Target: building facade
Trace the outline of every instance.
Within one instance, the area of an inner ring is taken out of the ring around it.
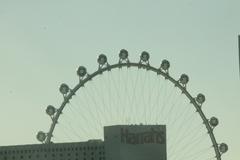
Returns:
[[[64,143],[40,144],[26,145],[8,146],[4,146],[0,147],[0,160],[166,160],[167,155],[166,150],[166,126],[162,125],[117,125],[115,126],[110,126],[104,127],[104,141],[100,140],[91,140],[84,142]]]

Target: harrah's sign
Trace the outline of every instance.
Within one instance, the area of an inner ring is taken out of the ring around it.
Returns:
[[[121,128],[121,143],[130,144],[148,144],[152,143],[153,144],[165,144],[166,141],[165,136],[165,132],[163,131],[155,131],[154,128],[150,128],[150,130],[145,132],[135,133],[130,133],[128,129],[126,128]]]

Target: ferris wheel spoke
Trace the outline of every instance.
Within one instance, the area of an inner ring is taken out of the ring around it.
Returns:
[[[172,100],[171,99],[171,104],[169,104],[169,109],[167,113],[164,115],[168,116],[165,118],[167,123],[168,125],[172,117],[172,114],[173,110],[177,107],[175,107],[179,101],[179,100],[181,97],[181,95],[176,94]]]
[[[177,123],[173,124],[173,127],[177,129],[175,130],[179,132],[178,133],[176,137],[175,135],[174,138],[172,140],[176,140],[175,141],[179,139],[180,139],[186,135],[185,133],[189,131],[190,130],[192,129],[190,128],[193,123],[194,116],[196,116],[194,113],[188,115],[192,115],[189,117],[188,116],[179,118]],[[170,134],[169,137],[170,135],[170,137],[174,135]],[[171,138],[170,140],[171,142]]]
[[[170,100],[172,97],[174,92],[175,86],[172,86],[170,93],[169,92],[163,104],[163,108],[162,112],[165,113],[163,115],[163,119],[166,123],[167,121],[166,120],[168,119],[166,119],[168,115],[166,113],[168,109],[169,106],[167,105],[172,102]]]
[[[130,98],[131,94],[129,92],[129,88],[130,88],[128,84],[129,84],[129,68],[124,68],[120,69],[124,71],[121,72],[123,72],[123,76],[121,77],[123,82],[122,85],[123,83],[122,90],[122,94],[124,98],[123,99],[124,113],[123,111],[124,115],[122,116],[126,115],[126,119],[129,119],[126,121],[130,121],[127,123],[134,123],[133,116],[134,111],[132,106],[130,106],[130,102],[131,100]],[[131,88],[132,90],[132,87]]]
[[[180,127],[178,130],[175,131],[179,131],[177,135],[172,139],[169,139],[169,143],[171,143],[170,148],[175,144],[179,144],[177,145],[180,146],[181,142],[186,139],[189,140],[193,140],[190,138],[194,138],[196,135],[196,134],[200,133],[199,130],[200,132],[202,128],[201,127],[200,125],[196,130],[195,130],[192,132],[191,132],[190,136],[185,133],[187,132],[192,129],[188,127],[192,124],[193,121],[191,117],[188,122],[185,123],[187,124],[182,124],[182,125],[186,125],[185,126],[181,131]],[[174,136],[170,134],[169,137],[173,137]],[[180,125],[178,126],[181,126],[181,124]],[[175,149],[177,148],[176,146]]]
[[[133,114],[133,117],[135,117],[134,122],[137,123],[139,116],[138,118],[137,112],[133,112],[136,111],[139,109],[137,105],[138,100],[136,98],[138,97],[137,92],[139,88],[138,88],[137,84],[139,83],[140,75],[139,70],[137,70],[137,74],[134,79],[133,77],[132,80],[133,84],[131,86],[133,87],[132,92],[133,90],[130,102],[130,108],[131,106],[130,112],[134,113]]]
[[[103,89],[102,94],[101,92],[103,99],[102,97],[103,103],[105,108],[107,108],[107,112],[109,116],[109,120],[107,124],[111,124],[111,121],[114,120],[113,111],[112,112],[113,108],[112,110],[113,107],[111,107],[111,103],[109,103],[111,98],[110,98],[111,96],[109,90],[110,92],[109,85],[110,87],[110,82],[107,80],[110,80],[105,78],[108,77],[103,75],[103,73],[100,77],[100,83],[101,83],[103,88],[101,89]],[[106,72],[108,73],[104,73],[105,75],[110,73],[111,71]]]
[[[71,110],[73,115],[75,115],[78,119],[79,117],[81,122],[82,121],[88,122],[88,124],[92,127],[90,128],[95,128],[96,126],[95,122],[93,118],[88,118],[94,115],[92,112],[90,112],[90,105],[83,102],[80,105],[78,102],[74,101],[73,101],[69,103],[70,107],[68,108]],[[101,119],[98,123],[102,126],[102,124]],[[74,103],[75,102],[78,104],[76,106]],[[76,122],[76,120],[73,120],[73,122]],[[85,109],[88,108],[89,110]],[[74,111],[72,110],[73,108],[74,110]],[[86,114],[83,114],[84,113]]]
[[[161,113],[158,112],[160,106],[159,103],[161,97],[162,89],[164,85],[163,83],[165,82],[165,81],[159,78],[158,77],[158,81],[160,81],[158,86],[156,90],[157,93],[155,94],[156,96],[156,98],[153,104],[153,113],[157,113],[158,114],[154,114],[152,117],[152,121],[155,121],[157,124],[157,118],[161,116]]]
[[[67,115],[69,114],[63,114],[64,121],[58,123],[61,124],[62,124],[64,128],[68,128],[68,129],[73,132],[70,133],[74,133],[76,135],[80,133],[84,132],[84,133],[85,136],[89,135],[90,130],[87,131],[85,128],[85,127],[80,128],[80,126],[85,125],[87,124],[83,124],[81,125],[78,123],[75,124],[79,125],[79,128],[80,129],[82,130],[76,131],[75,128],[78,128],[78,127],[74,127],[72,126],[73,122],[77,122],[73,120],[76,120],[72,118],[74,117]],[[83,120],[86,122],[88,119],[84,116],[82,116]],[[94,126],[92,125],[91,129],[93,129]],[[67,124],[64,123],[66,122]],[[71,106],[73,106],[72,104]],[[70,119],[70,123],[69,121]],[[89,124],[90,126],[90,123]]]
[[[103,114],[107,113],[107,109],[106,111],[104,100],[100,98],[102,97],[100,92],[98,88],[95,83],[92,83],[92,87],[89,87],[91,91],[92,95],[92,99],[91,99],[93,103],[92,105],[95,107],[95,110],[98,115],[99,119],[99,123],[100,121],[102,128],[104,124],[104,123],[108,124],[110,120],[109,117],[110,116],[104,116],[104,117],[100,115],[105,115]],[[90,96],[90,94],[87,95]]]
[[[69,141],[73,141],[72,137],[68,135],[70,134],[66,131],[65,132],[66,129],[62,126],[60,126],[61,124],[56,128],[56,130],[60,130],[62,135],[64,135],[60,137],[64,138],[62,140],[62,142],[65,138],[66,142]],[[56,137],[56,136],[55,135],[55,137]]]
[[[82,100],[82,103],[85,104],[85,108],[84,106],[82,107],[79,104],[79,109],[80,107],[83,108],[85,109],[83,113],[88,113],[86,114],[90,117],[92,117],[92,121],[94,125],[94,118],[96,119],[100,119],[98,122],[98,124],[99,122],[101,126],[103,125],[101,120],[100,114],[98,109],[95,108],[95,109],[91,106],[95,106],[96,105],[91,105],[88,103],[84,103],[84,100]],[[87,89],[84,88],[83,91],[83,96],[82,98],[94,103],[96,102],[96,99],[95,101],[94,96],[90,96]],[[79,95],[76,96],[79,97],[81,99]],[[81,116],[82,114],[82,113],[80,114]]]
[[[166,91],[169,90],[166,88],[168,87],[164,85],[164,88],[162,97],[159,102],[160,102],[159,105],[159,109],[160,109],[159,113],[161,113],[161,116],[159,118],[161,119],[158,121],[166,123],[164,122],[166,122],[164,118],[165,114],[165,110],[166,104],[168,102],[165,102],[169,99],[166,97],[169,97],[171,93],[170,94]],[[166,81],[165,79],[166,83],[168,83],[167,80]]]
[[[169,123],[169,126],[174,126],[178,120],[186,114],[186,112],[190,111],[188,109],[184,109],[189,106],[187,105],[191,105],[189,104],[184,104],[184,99],[181,99],[183,100],[178,103],[180,103],[179,106],[182,106],[185,108],[183,109],[179,110],[181,111],[177,110],[175,111],[176,113],[173,117]]]
[[[112,119],[112,123],[114,124],[118,124],[120,120],[119,119],[120,116],[118,115],[119,113],[120,108],[118,107],[120,107],[118,103],[120,102],[117,101],[118,97],[118,93],[116,93],[117,91],[117,89],[113,87],[116,87],[112,78],[111,77],[113,76],[113,72],[111,71],[112,72],[108,72],[107,80],[109,95],[109,102],[111,110],[113,116]]]
[[[188,154],[186,154],[182,157],[179,158],[183,159],[196,159],[201,156],[208,154],[208,152],[211,148],[212,150],[212,147],[206,147],[208,148],[204,148],[196,152]]]
[[[103,89],[102,87],[102,91],[98,91],[100,90],[96,89],[96,93],[97,92],[99,97],[101,97],[100,99],[102,103],[102,107],[103,107],[105,113],[108,113],[106,117],[107,117],[106,120],[107,118],[106,124],[111,124],[112,116],[112,115],[109,104],[108,104],[105,96],[106,86],[105,82],[103,82],[103,72],[102,74],[99,79],[100,79],[100,84],[101,82]]]
[[[70,141],[74,141],[75,138],[73,137],[78,137],[75,133],[75,131],[72,131],[72,129],[69,125],[67,121],[63,121],[65,122],[59,122],[58,126],[63,132],[68,139],[70,139]],[[71,130],[71,132],[66,132],[69,130]]]
[[[198,146],[202,146],[198,143],[202,142],[203,142],[203,141],[207,136],[206,132],[205,134],[200,134],[202,135],[192,138],[190,139],[192,140],[188,140],[186,144],[182,145],[182,147],[175,148],[172,154],[172,155],[176,155],[174,154],[180,152],[181,154],[179,155],[178,153],[179,156],[184,155],[190,152],[193,152],[193,147],[197,145]]]
[[[159,93],[159,92],[158,88],[159,89],[158,85],[159,81],[159,77],[155,78],[157,77],[154,78],[155,80],[151,88],[151,89],[148,94],[149,94],[149,106],[148,110],[149,110],[148,114],[149,122],[154,123],[158,123],[153,121],[155,120],[153,118],[155,114],[154,111],[156,107],[154,103],[158,97]],[[148,84],[150,82],[150,78],[149,80]],[[156,76],[155,74],[154,76]]]
[[[163,114],[162,109],[163,111],[163,105],[160,103],[163,103],[164,99],[166,96],[166,85],[167,81],[165,80],[163,80],[163,84],[161,85],[164,87],[160,87],[163,89],[161,90],[159,90],[160,95],[157,101],[156,109],[156,113],[157,113],[155,116],[155,122],[158,122],[163,123],[164,121],[163,117],[162,119]]]

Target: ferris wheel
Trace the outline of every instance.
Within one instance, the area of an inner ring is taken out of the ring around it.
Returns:
[[[64,83],[60,85],[59,91],[63,96],[63,100],[59,107],[55,107],[52,105],[47,106],[46,113],[51,117],[51,124],[48,132],[39,131],[37,134],[37,139],[44,144],[63,142],[76,142],[85,141],[89,139],[102,139],[103,135],[102,130],[104,126],[126,124],[130,125],[141,124],[163,124],[167,126],[167,160],[179,159],[190,160],[200,160],[215,159],[220,160],[223,153],[227,152],[228,146],[224,143],[218,143],[214,135],[214,128],[219,124],[219,120],[215,117],[207,118],[204,113],[202,107],[205,101],[205,97],[202,93],[192,96],[187,89],[189,78],[186,74],[182,74],[179,78],[175,79],[169,73],[171,63],[167,60],[163,60],[158,68],[150,65],[150,57],[149,53],[145,51],[141,53],[139,62],[133,62],[129,60],[128,51],[123,48],[119,54],[119,61],[115,64],[109,64],[106,55],[102,54],[97,58],[98,66],[96,71],[90,74],[84,66],[80,66],[77,70],[77,74],[79,78],[78,83],[72,88]]]

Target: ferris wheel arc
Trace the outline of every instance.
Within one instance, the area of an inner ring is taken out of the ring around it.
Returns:
[[[38,140],[42,141],[43,143],[47,144],[51,143],[51,139],[53,136],[53,132],[60,116],[62,114],[63,110],[65,107],[80,88],[84,86],[87,82],[91,80],[95,77],[107,71],[112,71],[110,70],[125,67],[136,67],[140,69],[146,69],[147,71],[151,71],[157,73],[157,75],[160,75],[171,82],[182,91],[182,92],[190,101],[194,106],[196,110],[199,114],[207,130],[214,148],[217,160],[221,160],[221,157],[222,153],[226,152],[227,148],[227,145],[223,143],[219,145],[217,142],[215,137],[213,133],[213,128],[218,124],[218,120],[214,117],[212,117],[213,121],[208,120],[203,112],[201,108],[201,104],[199,104],[196,99],[186,90],[186,84],[189,80],[187,75],[183,74],[182,75],[179,80],[175,80],[174,78],[170,76],[168,72],[168,68],[162,66],[162,64],[160,68],[156,68],[150,65],[148,61],[149,57],[146,57],[148,58],[142,56],[144,52],[143,52],[141,56],[141,60],[143,57],[143,61],[139,60],[141,61],[139,63],[135,63],[131,62],[127,59],[127,60],[123,62],[119,61],[118,63],[111,65],[108,64],[106,60],[101,63],[98,59],[99,65],[99,66],[98,70],[91,74],[87,74],[85,67],[81,67],[85,72],[84,74],[82,71],[82,77],[79,82],[73,89],[69,89],[67,85],[63,84],[61,84],[65,86],[64,92],[63,90],[64,99],[60,107],[59,108],[54,110],[51,105],[50,108],[55,111],[51,111],[51,113],[47,113],[51,116],[52,120],[52,123],[49,130],[45,135],[45,137],[43,136],[43,132],[40,131],[37,136]],[[167,60],[163,60],[161,64],[166,63],[169,68],[170,64]],[[206,101],[205,100],[205,97],[201,94],[197,95],[202,97],[201,98],[202,102]],[[47,109],[46,112],[48,112]],[[216,124],[215,126],[213,125]]]

